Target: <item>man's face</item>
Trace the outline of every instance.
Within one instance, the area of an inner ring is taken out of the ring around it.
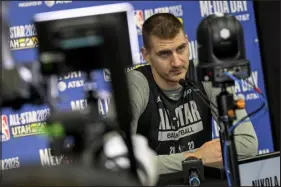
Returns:
[[[175,38],[171,39],[164,40],[154,36],[150,36],[150,44],[149,42],[150,49],[142,49],[142,53],[146,61],[150,63],[155,76],[159,79],[159,78],[169,83],[178,83],[179,79],[184,79],[188,69],[189,64],[188,49],[188,40],[183,31],[182,31],[177,34]]]

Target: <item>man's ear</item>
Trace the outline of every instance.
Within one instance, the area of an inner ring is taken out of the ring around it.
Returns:
[[[149,55],[149,51],[144,47],[142,47],[141,50],[143,56],[145,61],[147,62],[145,63],[149,63],[150,56]]]

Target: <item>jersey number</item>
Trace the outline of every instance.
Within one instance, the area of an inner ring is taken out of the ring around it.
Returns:
[[[170,146],[170,154],[175,154],[176,150],[175,152],[175,147],[174,146]]]
[[[188,144],[189,150],[193,150],[195,146],[194,145],[194,141],[192,141],[188,142]]]

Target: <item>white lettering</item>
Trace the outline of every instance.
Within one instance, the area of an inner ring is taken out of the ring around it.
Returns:
[[[201,13],[201,17],[203,17],[216,13],[230,13],[229,7],[228,6],[228,2],[226,1],[199,1]]]
[[[39,151],[41,163],[42,166],[48,165],[49,166],[50,165],[50,161],[48,151],[48,149],[40,149]]]
[[[106,98],[108,99],[98,99],[98,104],[99,114],[101,115],[105,115],[109,112],[108,111],[109,106],[108,106],[110,103],[110,98]]]
[[[98,105],[99,113],[103,115],[105,115],[105,113],[103,105],[101,99],[98,99]]]
[[[235,93],[241,92],[241,88],[239,83],[236,81],[235,80],[235,85],[234,90],[235,88]]]
[[[12,114],[10,115],[9,116],[10,126],[15,126],[20,125],[20,119],[18,114]]]
[[[34,24],[30,24],[26,25],[14,26],[9,28],[10,32],[10,39],[19,38],[31,37],[37,35],[37,33],[36,28]]]
[[[184,106],[185,118],[186,122],[185,120],[186,124],[187,124],[195,122],[194,121],[190,111],[188,103],[185,103]]]
[[[247,80],[248,81],[242,80],[241,79],[242,85],[242,89],[244,92],[249,91],[253,89],[253,85],[252,87],[251,84],[255,85],[257,87],[259,87],[258,82],[258,71],[253,71],[251,75]],[[246,83],[249,82],[250,84]]]
[[[181,128],[176,131],[159,131],[158,136],[158,141],[163,141],[178,140],[183,137],[185,137],[199,132],[203,130],[203,125],[202,121],[200,121],[198,122]]]
[[[188,142],[188,144],[189,150],[193,150],[195,146],[194,143],[194,141],[192,141]]]
[[[230,1],[230,8],[232,13],[242,12],[247,11],[247,1]]]
[[[175,152],[175,147],[174,146],[170,146],[170,154],[174,154]]]
[[[38,6],[42,4],[42,1],[30,1],[28,2],[22,2],[18,4],[18,7],[24,8],[25,7]]]
[[[54,156],[52,156],[51,153],[51,149],[49,148],[47,149],[40,149],[39,152],[41,163],[42,166],[53,166],[60,165],[63,158],[63,155],[59,156],[60,157]]]
[[[83,86],[84,84],[84,80],[80,80],[76,81],[72,81],[68,83],[68,88],[78,88]]]
[[[84,99],[80,100],[72,101],[70,102],[72,110],[82,110],[86,108],[87,106],[87,100]]]
[[[249,19],[250,14],[241,14],[243,15],[239,15],[235,16],[237,20],[242,21],[248,21]]]
[[[10,125],[11,126],[23,125],[31,123],[41,122],[45,121],[48,116],[49,116],[50,112],[50,110],[48,109],[43,109],[41,110],[31,111],[25,112],[18,114],[11,114],[9,115]]]
[[[191,112],[194,120],[196,121],[201,120],[201,117],[198,110],[196,103],[194,101],[190,101],[191,108]]]
[[[56,4],[62,4],[71,3],[73,1],[56,1]]]
[[[44,132],[45,125],[44,121],[43,123],[35,123],[24,125],[12,127],[11,128],[12,133],[13,137],[21,137],[31,135],[39,134]]]
[[[178,17],[179,17],[183,16],[183,12],[182,5],[179,5],[175,6],[170,6],[169,9],[169,13],[170,13]]]
[[[11,157],[13,158],[9,158],[1,160],[0,159],[1,164],[1,168],[0,170],[6,170],[10,169],[19,168],[20,166],[20,162],[19,157]]]
[[[259,95],[255,93],[251,93],[246,95],[246,99],[247,101],[250,100],[258,99],[259,97]]]
[[[209,15],[212,14],[211,9],[212,11],[212,6],[210,1],[199,1],[201,13],[201,17],[204,17]]]
[[[144,13],[145,19],[147,19],[153,15],[154,13],[153,14],[153,9],[147,9],[143,11],[145,12]]]
[[[83,74],[79,71],[75,71],[77,72],[71,72],[59,78],[59,80],[65,80],[75,78],[80,78],[82,75]]]
[[[110,102],[110,98],[106,98],[108,99],[104,99],[105,107],[106,115],[108,112]]]
[[[147,19],[151,16],[157,13],[170,13],[177,17],[179,17],[183,16],[183,10],[182,5],[175,5],[177,6],[161,7],[155,8],[154,10],[152,9],[148,9],[144,10],[144,18]]]
[[[154,14],[159,13],[169,13],[169,8],[167,7],[163,7],[159,8],[155,8],[154,10]]]
[[[166,125],[165,128],[166,126],[165,130],[175,129],[176,128],[172,125],[172,121],[170,124],[169,115],[169,111],[164,110],[165,117],[165,121]]]
[[[190,41],[189,44],[189,58],[190,60],[195,59],[197,59],[198,56],[196,55],[198,54],[197,51],[197,40],[193,41]]]
[[[159,108],[160,120],[159,130],[165,130],[165,123],[164,118],[163,111],[164,110],[160,109]]]
[[[10,49],[16,49],[20,47],[19,40],[10,40]]]
[[[200,9],[201,13],[201,17],[205,17],[215,13],[235,13],[244,12],[248,11],[247,2],[248,1],[199,1]]]

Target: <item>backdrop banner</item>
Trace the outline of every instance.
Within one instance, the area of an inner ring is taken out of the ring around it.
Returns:
[[[196,31],[201,19],[216,12],[228,13],[236,16],[244,28],[246,53],[248,59],[250,60],[252,71],[249,81],[257,86],[265,93],[259,48],[259,43],[257,35],[252,1],[158,1],[130,1],[135,9],[135,20],[138,33],[139,47],[143,46],[141,30],[143,22],[149,17],[154,14],[162,12],[168,12],[173,14],[179,18],[185,25],[185,29],[190,41],[189,45],[190,59],[197,59],[197,50]],[[46,137],[42,135],[45,127],[44,121],[50,112],[47,106],[39,106],[25,105],[21,110],[15,111],[7,108],[2,110],[2,136],[1,140],[2,150],[2,170],[16,168],[26,164],[40,164],[43,166],[59,165],[63,157],[52,157],[48,146]],[[106,4],[120,3],[121,1],[51,1],[9,1],[10,40],[8,44],[17,63],[29,63],[36,62],[38,58],[38,42],[36,30],[32,20],[33,15],[37,13],[76,8],[94,6]],[[82,72],[72,72],[59,78],[58,87],[61,99],[57,106],[63,110],[79,110],[85,108],[87,105],[83,91],[83,85],[84,81]],[[268,112],[260,112],[260,117],[254,116],[253,122],[259,143],[259,154],[273,151],[269,116]],[[242,84],[236,83],[235,88],[236,94],[246,100],[246,108],[248,113],[259,107],[262,102],[257,94],[248,86],[242,80]],[[93,72],[93,75],[97,81],[98,91],[111,94],[111,86],[110,72],[106,69]],[[105,115],[108,111],[109,98],[98,99],[99,110],[101,115]],[[213,138],[218,137],[218,130],[217,125],[213,123]],[[79,63],[96,63],[94,58],[86,62],[76,62]],[[141,53],[139,63],[145,63]]]

